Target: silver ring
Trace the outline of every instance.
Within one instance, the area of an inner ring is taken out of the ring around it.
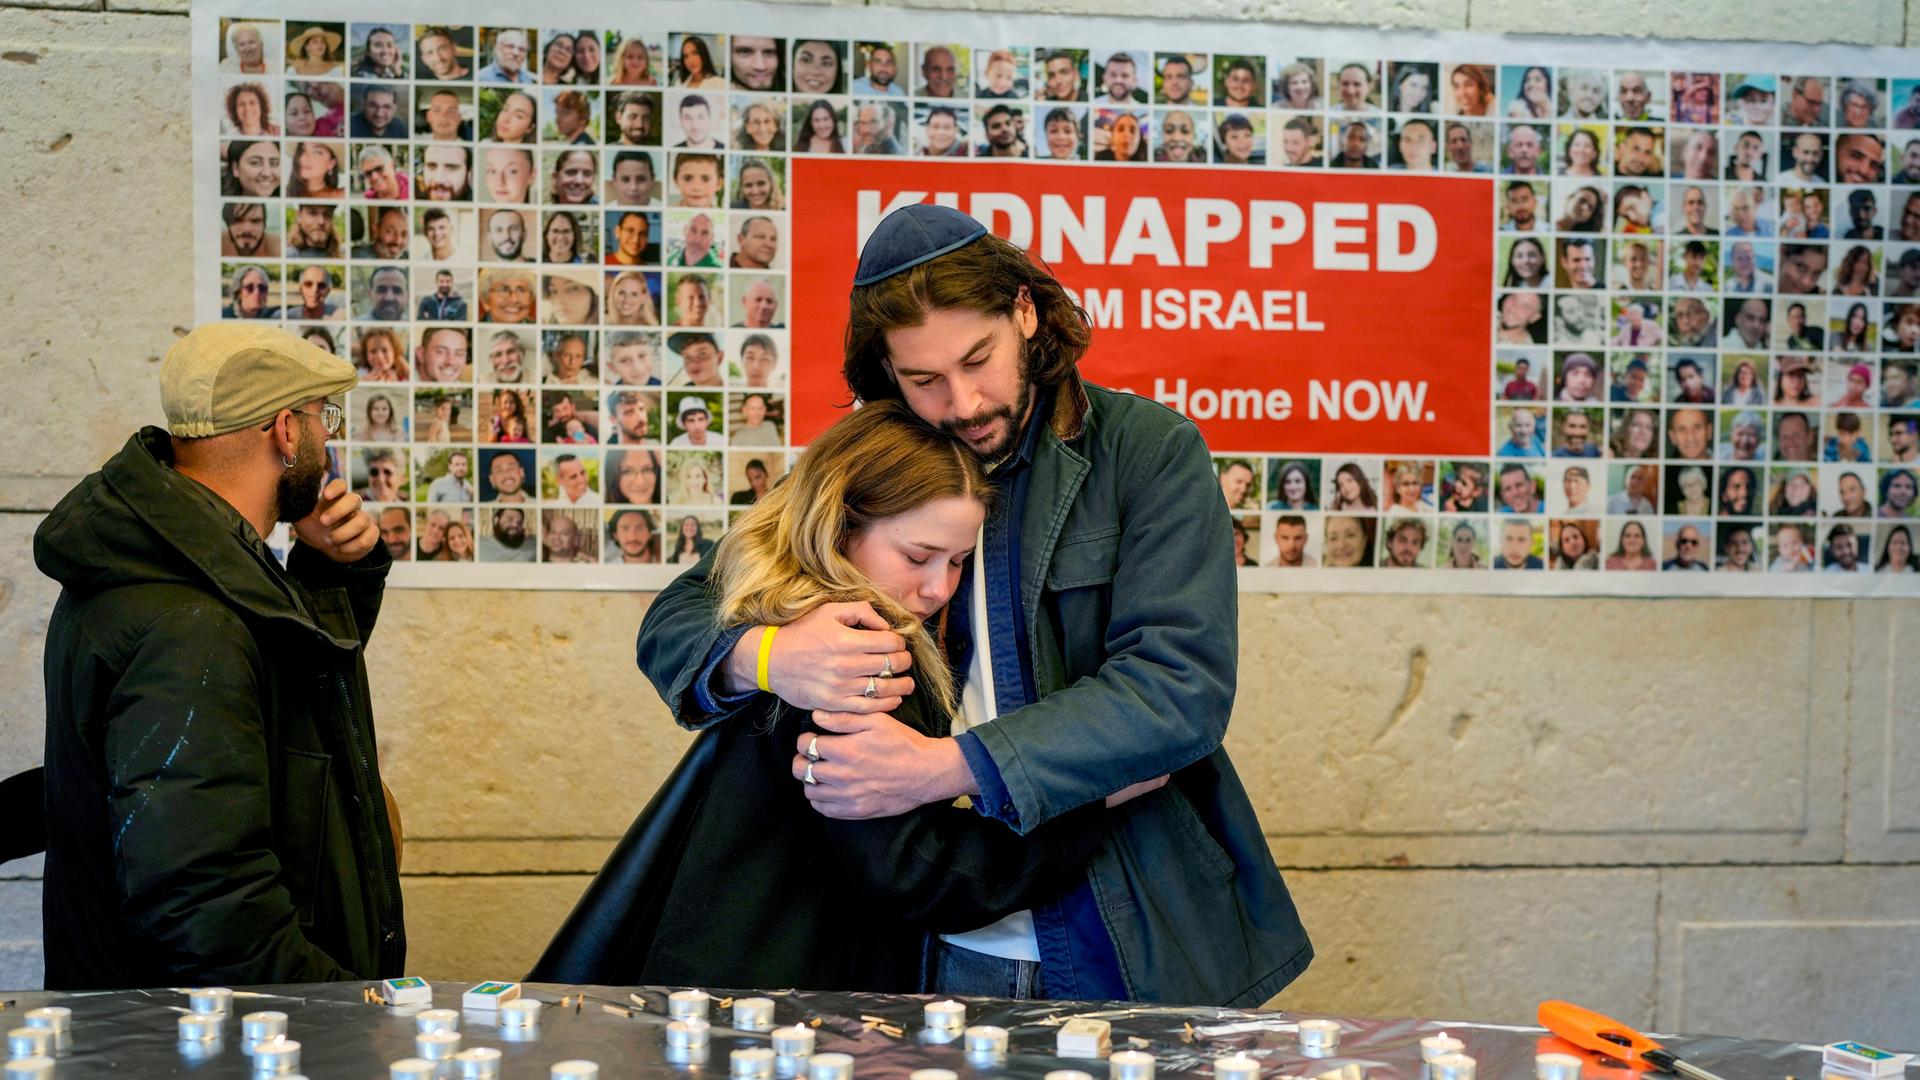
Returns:
[[[811,762],[816,762],[822,759],[817,752],[817,745],[819,737],[816,733],[810,740],[804,752],[804,756]]]
[[[868,699],[875,699],[878,695],[878,676],[869,676],[867,686],[863,692],[863,696]]]
[[[810,761],[806,768],[803,778],[803,783],[811,785],[816,785],[820,782],[813,776],[813,762]]]
[[[891,664],[891,656],[889,652],[884,658],[882,671],[879,674],[878,678],[890,678],[893,674],[893,670]]]

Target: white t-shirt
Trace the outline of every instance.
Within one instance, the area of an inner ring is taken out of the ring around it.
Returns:
[[[978,537],[969,607],[974,639],[972,656],[962,694],[962,726],[956,727],[955,735],[990,722],[997,717],[992,670],[985,580],[983,527]],[[940,938],[952,944],[972,951],[1007,959],[1038,962],[1040,958],[1032,911],[1022,909],[986,927],[959,934],[943,934]]]

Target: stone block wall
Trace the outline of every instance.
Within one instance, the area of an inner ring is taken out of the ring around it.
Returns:
[[[1824,1041],[1847,1037],[1920,1048],[1920,783],[1920,614],[1904,601],[1627,600],[1246,595],[1241,605],[1241,690],[1228,741],[1318,946],[1319,961],[1274,1004],[1304,1010],[1530,1023],[1535,1002],[1560,995],[1654,1028]],[[0,388],[0,768],[5,775],[39,761],[44,720],[39,657],[55,590],[32,566],[28,539],[46,509],[144,423],[157,422],[158,357],[191,320],[188,21],[185,0],[0,2],[0,188],[11,204],[0,237]],[[386,775],[404,809],[409,835],[404,870],[415,971],[432,978],[514,977],[524,972],[610,847],[688,742],[631,662],[644,594],[396,591],[389,596],[371,658]],[[1834,0],[1815,9],[1791,0],[1703,0],[1680,9],[1646,0],[1199,0],[1182,8],[1193,17],[1526,33],[1613,34],[1647,28],[1674,37],[1898,45],[1920,40],[1920,0]],[[0,865],[0,987],[31,987],[40,980],[38,859]],[[1165,7],[1150,0],[950,0],[913,6],[1151,16]]]

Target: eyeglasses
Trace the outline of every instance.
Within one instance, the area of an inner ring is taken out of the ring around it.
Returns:
[[[344,423],[344,409],[336,403],[327,400],[317,413],[302,409],[289,409],[288,412],[320,418],[326,434],[330,437],[338,434]],[[272,429],[274,421],[268,421],[260,430],[264,432]]]

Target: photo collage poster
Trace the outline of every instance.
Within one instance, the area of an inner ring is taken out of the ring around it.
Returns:
[[[1326,452],[1273,425],[1266,442],[1216,449],[1215,467],[1248,590],[1793,595],[1909,592],[1920,496],[1920,85],[1882,49],[1564,43],[1543,49],[1481,36],[709,4],[547,4],[533,20],[506,7],[343,4],[196,5],[197,280],[203,317],[269,320],[352,362],[362,376],[331,454],[401,557],[397,585],[656,589],[713,547],[733,519],[792,466],[797,373],[838,369],[839,355],[796,355],[792,338],[808,319],[841,326],[846,310],[794,309],[794,284],[813,257],[791,243],[809,193],[792,182],[810,158],[941,159],[1001,170],[1072,162],[1106,180],[1177,190],[1205,172],[1379,176],[1485,199],[1477,296],[1480,422],[1452,452]],[[1420,349],[1418,325],[1394,325],[1394,297],[1376,294],[1380,348]],[[1276,345],[1263,340],[1237,359],[1256,367]]]

